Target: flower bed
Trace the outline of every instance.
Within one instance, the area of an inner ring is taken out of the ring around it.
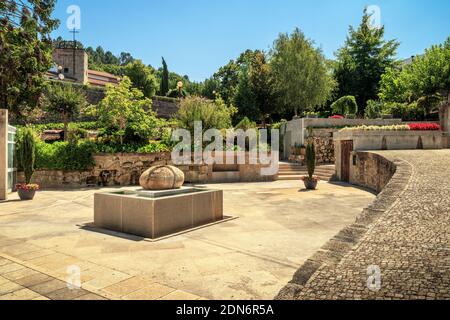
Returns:
[[[408,125],[411,131],[438,131],[441,129],[439,125],[435,123],[412,123]]]
[[[364,126],[346,127],[340,130],[341,132],[350,131],[440,131],[440,126],[435,123],[410,123],[412,124],[404,125],[379,126]]]

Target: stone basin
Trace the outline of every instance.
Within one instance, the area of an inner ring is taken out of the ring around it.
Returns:
[[[146,238],[155,239],[223,220],[223,191],[219,190],[185,187],[178,189],[171,190],[151,191],[140,189],[132,191],[123,191],[103,193],[95,193],[94,198],[94,227],[138,236]]]

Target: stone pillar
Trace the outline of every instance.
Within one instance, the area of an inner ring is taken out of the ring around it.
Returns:
[[[8,161],[8,111],[4,109],[0,109],[0,200],[6,200],[8,191],[8,176],[7,172],[8,168],[7,169]]]
[[[440,119],[441,129],[443,132],[444,137],[443,138],[443,147],[446,148],[450,148],[450,103],[447,104],[440,108]]]

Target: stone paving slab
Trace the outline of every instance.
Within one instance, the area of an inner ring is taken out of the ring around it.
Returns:
[[[386,151],[376,152],[397,165],[397,170],[392,180],[373,203],[358,218],[352,228],[362,227],[361,232],[358,237],[348,239],[337,236],[323,248],[325,254],[313,256],[299,269],[293,279],[275,298],[285,300],[352,299],[450,299],[450,150],[418,150],[416,151]],[[336,255],[337,259],[326,259],[327,255]]]
[[[271,183],[245,183],[212,185],[208,187],[224,190],[225,214],[239,218],[234,220],[155,242],[149,242],[124,235],[105,234],[82,228],[85,224],[93,221],[93,195],[97,192],[119,190],[114,188],[64,191],[52,190],[39,192],[33,201],[23,202],[12,201],[0,203],[0,253],[15,263],[29,268],[50,277],[56,287],[67,280],[67,268],[72,265],[80,268],[82,288],[90,293],[77,297],[69,296],[65,298],[88,299],[93,294],[105,299],[201,299],[271,299],[292,276],[298,266],[317,251],[331,236],[350,223],[375,196],[366,190],[339,184],[320,183],[318,191],[304,193],[301,181],[280,181]],[[41,285],[39,279],[18,279],[20,288],[26,286]],[[61,292],[51,296],[55,299],[65,295]],[[54,292],[64,288],[52,288]]]

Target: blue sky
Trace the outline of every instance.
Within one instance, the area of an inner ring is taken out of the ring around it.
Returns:
[[[450,11],[450,0],[365,0],[182,0],[159,1],[155,0],[130,0],[126,1],[104,0],[58,0],[54,16],[61,20],[61,26],[53,35],[70,39],[71,35],[66,27],[67,7],[71,5],[78,5],[81,10],[81,32],[77,38],[86,45],[95,47],[99,45],[115,54],[125,51],[155,67],[161,66],[161,56],[164,56],[171,70],[183,75],[187,75],[193,80],[201,81],[210,76],[220,67],[247,49],[261,49],[268,50],[280,32],[289,32],[298,27],[321,48],[328,58],[333,58],[333,53],[344,43],[349,25],[358,25],[365,5],[377,5],[381,10],[381,22],[386,26],[386,39],[397,38],[401,43],[398,53],[399,58],[406,58],[421,52],[431,45],[443,42],[450,34],[448,15]]]

